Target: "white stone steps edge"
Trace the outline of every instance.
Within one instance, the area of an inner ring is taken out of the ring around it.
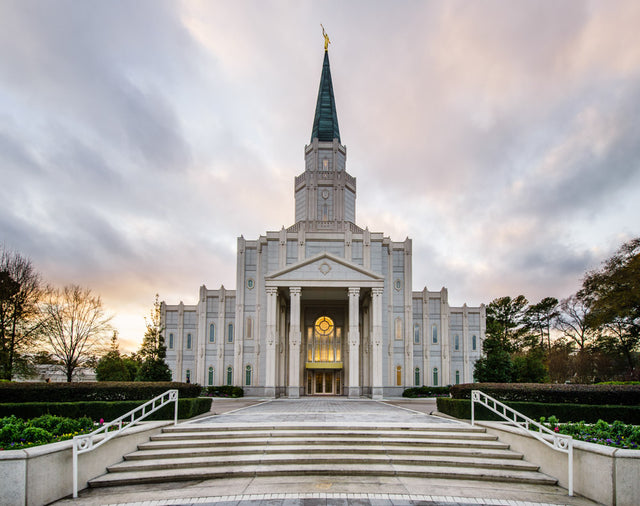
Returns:
[[[462,467],[537,471],[540,467],[523,460],[509,460],[469,457],[431,456],[407,456],[377,455],[353,453],[336,453],[321,455],[277,454],[247,455],[235,456],[231,459],[225,456],[189,457],[164,459],[132,460],[125,461],[108,467],[108,472],[142,471],[158,469],[170,470],[212,466],[267,465],[293,465],[302,464],[306,465],[329,464],[359,464],[363,465],[378,464],[406,465],[419,466],[447,466],[456,465]]]
[[[322,445],[346,445],[360,443],[366,445],[374,443],[381,445],[408,445],[413,446],[420,445],[426,447],[458,447],[497,448],[506,449],[510,446],[495,439],[488,440],[434,439],[427,439],[418,441],[410,439],[353,437],[355,438],[338,438],[326,437],[321,440],[312,440],[302,437],[295,437],[281,438],[275,437],[253,438],[241,438],[228,440],[210,439],[168,439],[152,436],[149,442],[141,443],[138,447],[139,449],[160,448],[210,447],[272,445],[289,445],[293,444],[313,446]]]
[[[379,431],[412,433],[417,432],[450,432],[483,433],[487,430],[477,426],[473,427],[465,424],[434,424],[426,426],[408,426],[404,424],[388,426],[368,425],[363,424],[355,425],[342,425],[338,423],[324,424],[288,424],[284,423],[276,425],[255,423],[247,424],[209,424],[192,422],[194,423],[184,423],[173,426],[164,427],[164,432],[188,432],[211,431],[221,432],[248,431],[311,431],[322,430],[374,432]]]
[[[327,465],[268,465],[232,466],[221,469],[203,468],[160,470],[133,472],[109,473],[88,481],[91,487],[146,483],[151,483],[236,477],[297,475],[312,475],[325,476],[329,475],[374,476],[403,476],[444,478],[539,484],[556,484],[557,480],[539,472],[486,469],[465,469],[443,466],[417,466],[372,464],[365,469],[360,465],[335,464]]]
[[[353,438],[366,438],[371,440],[386,439],[394,439],[420,441],[446,438],[460,440],[496,440],[497,436],[483,432],[477,433],[456,433],[444,432],[412,433],[387,432],[339,431],[230,431],[226,432],[206,431],[196,431],[184,432],[164,431],[153,436],[153,440],[175,440],[206,439],[227,440],[249,438],[287,438],[291,437],[298,438],[309,438],[316,439],[328,437]]]
[[[315,445],[311,447],[277,445],[269,446],[258,445],[254,446],[236,446],[228,448],[219,448],[215,447],[199,448],[142,449],[123,456],[125,460],[142,460],[147,458],[156,459],[183,457],[214,456],[226,456],[269,453],[268,454],[294,453],[313,454],[321,454],[334,452],[338,450],[342,452],[353,452],[369,454],[412,455],[435,456],[435,455],[467,457],[494,458],[513,460],[523,460],[523,454],[507,449],[449,448],[413,448],[408,446],[374,445],[369,446],[361,445],[339,446],[341,447]]]

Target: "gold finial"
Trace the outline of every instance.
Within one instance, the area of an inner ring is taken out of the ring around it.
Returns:
[[[325,30],[322,24],[321,23],[323,38],[324,36],[324,48],[326,52],[328,49],[328,44],[330,44],[330,40],[328,35]]]

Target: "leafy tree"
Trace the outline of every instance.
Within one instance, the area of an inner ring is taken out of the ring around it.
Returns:
[[[554,327],[561,332],[562,336],[567,338],[578,346],[579,350],[584,350],[596,338],[596,333],[587,324],[587,320],[589,316],[589,308],[586,302],[583,298],[576,294],[562,300],[559,307],[558,315],[555,320]]]
[[[49,291],[42,306],[42,329],[47,340],[52,355],[58,360],[66,375],[67,381],[71,382],[75,369],[81,366],[91,364],[94,359],[93,353],[100,352],[104,345],[105,334],[111,329],[109,322],[111,317],[106,315],[99,296],[94,296],[89,288],[85,289],[74,284],[63,288]]]
[[[579,294],[587,303],[589,312],[586,322],[591,329],[602,331],[604,336],[609,339],[615,344],[615,348],[626,358],[630,373],[635,369],[634,353],[640,344],[640,238],[635,238],[622,245],[612,257],[605,261],[601,269],[588,272],[585,277]]]
[[[536,332],[539,337],[540,347],[543,350],[545,346],[545,337],[547,342],[547,349],[551,350],[551,337],[550,332],[554,321],[557,317],[559,313],[558,308],[558,300],[553,297],[546,297],[536,304],[530,305],[526,311],[526,316],[530,329]]]
[[[545,354],[543,350],[539,348],[533,348],[527,352],[517,354],[513,357],[514,381],[520,383],[539,383],[548,381],[549,377],[547,368],[545,364]]]
[[[95,369],[97,381],[133,381],[137,372],[137,367],[135,364],[132,372],[128,362],[132,362],[131,359],[121,356],[119,348],[117,331],[114,331],[111,341],[111,347],[108,353],[100,358]]]
[[[495,299],[487,306],[487,326],[486,328],[487,340],[491,339],[492,341],[489,346],[497,347],[508,352],[520,350],[527,345],[527,337],[530,331],[529,323],[526,314],[528,301],[522,294],[512,299],[508,296]]]
[[[486,356],[481,358],[476,361],[474,369],[474,380],[477,382],[489,382],[508,383],[512,381],[514,372],[514,367],[509,353],[504,350],[496,349],[494,351],[486,354]]]
[[[42,294],[40,275],[36,272],[30,260],[16,253],[0,247],[0,379],[11,380],[16,371],[16,366],[24,366],[24,353],[36,345],[38,338],[38,331],[37,306]]]
[[[150,313],[149,319],[145,318],[146,330],[141,347],[137,355],[139,356],[142,361],[136,377],[136,381],[171,381],[172,377],[171,371],[165,362],[166,354],[166,347],[164,343],[163,330],[161,319],[161,305],[159,301],[159,295],[156,293],[154,305]]]

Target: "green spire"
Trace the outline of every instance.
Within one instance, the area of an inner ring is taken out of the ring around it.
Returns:
[[[311,138],[311,142],[315,137],[320,141],[325,141],[332,142],[335,137],[340,143],[340,136],[337,116],[331,76],[328,53],[325,49],[323,66],[318,95]]]

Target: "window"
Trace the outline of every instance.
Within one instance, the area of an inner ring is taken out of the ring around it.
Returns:
[[[336,327],[332,319],[327,316],[321,316],[315,321],[314,326],[307,328],[307,362],[339,362],[342,360],[341,353],[341,334],[342,328]]]
[[[456,384],[460,384],[460,372],[461,371],[457,370],[455,372],[455,382]]]
[[[191,372],[188,368],[186,371],[186,382],[189,383],[191,382]]]
[[[323,170],[326,171],[328,170],[329,165],[329,161],[328,159],[324,159],[322,160],[323,164]]]
[[[246,386],[250,386],[251,385],[252,377],[252,369],[251,365],[247,365],[245,371],[245,382]]]
[[[209,329],[209,341],[210,343],[214,343],[215,341],[215,324],[213,323],[211,323]]]
[[[173,349],[174,345],[174,335],[175,334],[171,333],[169,335],[169,341],[168,345],[169,349]]]
[[[245,331],[247,340],[248,339],[252,339],[253,335],[252,333],[253,321],[252,317],[247,317],[246,320],[246,327]]]
[[[187,349],[191,349],[192,347],[192,337],[191,333],[189,333],[187,334],[186,347]]]
[[[234,332],[233,323],[229,323],[228,328],[228,333],[227,342],[231,343],[233,342]]]
[[[397,386],[402,386],[402,367],[399,365],[397,365],[396,370],[396,382]]]
[[[255,285],[255,280],[254,282],[253,278],[248,278],[247,281],[247,287],[250,291],[251,290],[253,289]]]
[[[231,366],[230,365],[227,369],[227,385],[232,385],[233,381],[233,370]]]
[[[403,324],[402,319],[398,317],[398,318],[395,319],[395,339],[400,341],[403,337]]]
[[[459,351],[460,347],[459,339],[459,335],[457,333],[454,337],[454,349],[455,351]]]
[[[432,327],[432,342],[433,344],[437,344],[438,340],[438,331],[437,324],[433,324]]]
[[[434,368],[433,369],[433,386],[438,386],[438,368],[436,367]]]
[[[208,385],[211,386],[214,384],[214,368],[210,366],[208,369]]]
[[[417,322],[415,325],[414,323],[414,342],[415,344],[419,344],[420,342],[420,326]]]
[[[475,351],[477,350],[477,337],[478,336],[474,335],[472,337],[472,350]]]
[[[420,386],[420,368],[416,367],[414,371],[414,385],[417,386],[415,387]]]

